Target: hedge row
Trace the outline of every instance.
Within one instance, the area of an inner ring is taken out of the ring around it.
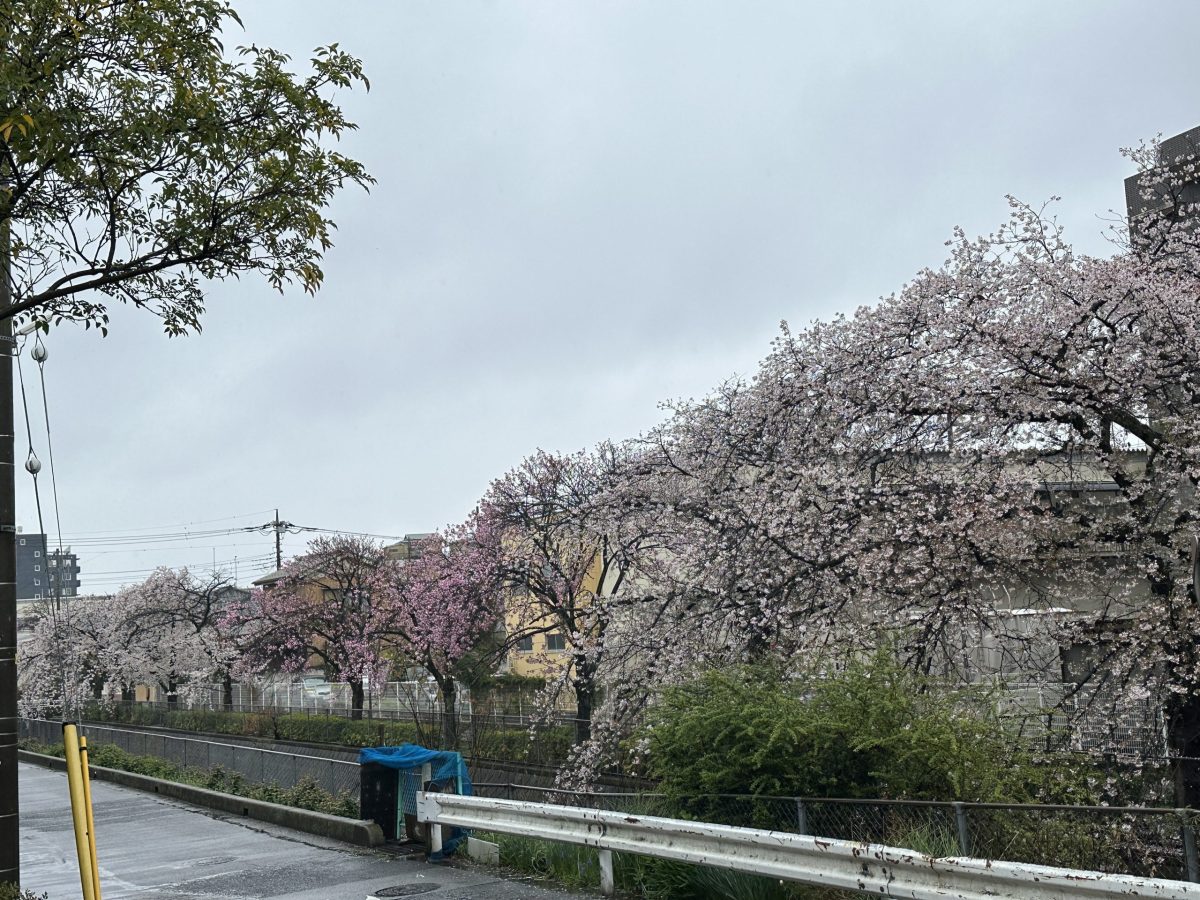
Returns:
[[[351,818],[359,818],[359,801],[348,791],[335,795],[321,787],[312,778],[306,778],[286,789],[274,783],[250,783],[240,773],[228,771],[218,766],[210,769],[187,767],[156,757],[131,754],[113,745],[89,744],[88,751],[89,764],[118,770],[296,808]],[[36,742],[21,742],[24,749],[61,758],[65,756],[62,744],[47,745]]]

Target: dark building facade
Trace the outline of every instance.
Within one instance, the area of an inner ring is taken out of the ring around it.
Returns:
[[[1197,164],[1200,159],[1200,126],[1163,140],[1159,143],[1157,163],[1153,170],[1154,178],[1150,184],[1144,183],[1145,173],[1139,173],[1125,179],[1126,205],[1131,227],[1137,234],[1139,220],[1152,214],[1200,203],[1200,180],[1196,178]]]
[[[17,599],[22,600],[35,600],[77,597],[80,586],[78,557],[67,547],[60,553],[57,549],[50,549],[44,534],[17,533]]]

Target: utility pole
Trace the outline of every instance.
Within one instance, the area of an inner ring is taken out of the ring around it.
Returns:
[[[275,551],[276,571],[282,569],[282,534],[286,532],[297,533],[302,529],[288,521],[281,521],[278,508],[276,508],[274,520],[257,527],[258,531],[265,533],[273,531],[275,538]],[[246,530],[256,530],[253,526]]]
[[[17,750],[18,735],[16,645],[17,641],[16,578],[15,439],[13,389],[13,354],[15,347],[12,318],[6,316],[0,320],[0,416],[0,884],[8,883],[19,884],[19,844]],[[11,305],[10,245],[7,215],[0,215],[0,311]],[[1,190],[0,202],[7,206]]]

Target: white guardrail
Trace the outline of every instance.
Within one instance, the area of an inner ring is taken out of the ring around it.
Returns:
[[[1000,897],[1027,900],[1102,900],[1131,897],[1200,900],[1200,884],[1057,868],[1027,864],[954,857],[934,858],[911,850],[794,834],[548,804],[437,793],[419,793],[418,820],[437,826],[453,826],[595,847],[599,853],[603,893],[613,894],[612,851],[635,854],[716,867],[769,877],[905,900],[995,900]],[[441,849],[440,827],[431,830],[435,850]]]

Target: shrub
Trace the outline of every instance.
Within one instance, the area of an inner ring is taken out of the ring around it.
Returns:
[[[1030,755],[1016,748],[987,695],[956,689],[904,669],[883,651],[831,678],[791,678],[769,665],[707,672],[694,682],[665,691],[648,728],[650,771],[686,813],[736,824],[770,827],[770,805],[738,803],[736,807],[712,795],[727,794],[827,797],[1026,802],[1040,799],[1073,802],[1091,799],[1086,784],[1093,771],[1085,766],[1067,774],[1035,765]]]
[[[22,891],[19,886],[11,883],[4,883],[0,885],[0,900],[48,900],[48,894],[35,894],[31,891]]]

